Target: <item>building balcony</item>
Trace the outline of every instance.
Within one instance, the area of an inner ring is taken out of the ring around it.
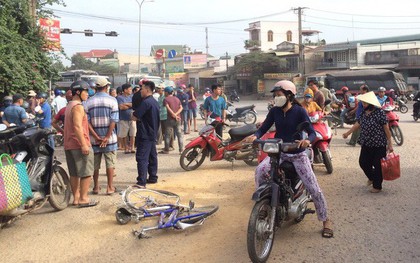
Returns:
[[[334,61],[330,62],[322,61],[324,62],[321,62],[317,63],[316,68],[317,70],[336,69],[349,69],[352,67],[353,67],[357,66],[357,62],[353,61],[335,62]]]
[[[244,48],[248,50],[260,50],[261,46],[261,42],[258,40],[245,40],[244,43],[245,44]]]
[[[399,60],[399,64],[398,68],[401,69],[419,69],[420,67],[420,56],[418,55],[414,56],[405,56],[400,58]]]

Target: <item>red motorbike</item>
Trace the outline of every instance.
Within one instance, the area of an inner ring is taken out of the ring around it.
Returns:
[[[332,132],[330,128],[324,121],[324,115],[322,111],[317,111],[310,114],[309,115],[310,120],[315,131],[316,135],[315,141],[312,142],[312,147],[314,154],[314,163],[323,163],[325,166],[328,174],[331,174],[333,171],[333,167],[331,157],[330,148],[330,144],[332,137]]]
[[[242,140],[248,136],[254,134],[257,130],[256,124],[250,124],[237,128],[233,128],[228,131],[230,139],[224,141],[216,134],[215,129],[218,125],[230,126],[223,122],[219,117],[215,119],[209,119],[209,124],[202,128],[199,133],[199,137],[196,138],[189,143],[181,154],[180,160],[180,164],[183,169],[187,171],[191,171],[197,169],[204,161],[207,156],[209,156],[211,161],[225,160],[232,162],[235,160],[241,160],[251,166],[257,166],[257,159],[258,149],[249,143],[243,143]]]
[[[392,136],[397,145],[401,146],[403,143],[403,135],[401,130],[399,126],[399,116],[393,111],[395,107],[394,106],[390,104],[385,104],[382,108],[386,114],[388,121],[388,123],[390,130]]]

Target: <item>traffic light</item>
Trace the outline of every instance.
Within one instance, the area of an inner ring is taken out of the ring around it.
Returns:
[[[93,31],[91,30],[84,30],[85,37],[86,36],[92,37],[93,35]]]
[[[72,29],[66,28],[64,28],[59,31],[63,34],[72,34]]]
[[[111,31],[109,32],[105,32],[105,36],[117,37],[118,35],[119,34],[115,31]]]

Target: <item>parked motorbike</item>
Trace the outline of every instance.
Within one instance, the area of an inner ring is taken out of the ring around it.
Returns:
[[[180,160],[180,164],[183,169],[187,171],[191,171],[196,169],[203,163],[205,158],[209,155],[211,161],[225,160],[233,163],[234,160],[241,160],[251,166],[257,165],[257,158],[258,150],[250,144],[242,143],[242,140],[246,137],[255,133],[257,129],[255,125],[251,124],[236,128],[233,128],[229,130],[230,139],[222,141],[215,131],[216,126],[221,125],[229,126],[219,118],[214,119],[209,119],[209,124],[203,127],[199,132],[199,136],[189,143],[181,154]]]
[[[240,100],[240,99],[239,95],[238,95],[236,90],[234,89],[229,96],[229,101],[234,102],[234,101],[239,102]]]
[[[27,167],[27,171],[33,194],[33,198],[21,206],[6,213],[0,215],[0,228],[11,223],[21,216],[40,208],[48,201],[53,208],[57,210],[63,210],[68,206],[71,195],[70,181],[68,175],[54,155],[54,149],[48,145],[48,136],[53,133],[46,129],[42,129],[35,127],[33,121],[29,120],[24,126],[7,128],[3,126],[0,129],[0,153],[9,153],[16,162],[25,162]]]
[[[408,108],[404,102],[400,97],[396,97],[398,98],[395,100],[396,104],[394,105],[395,107],[394,111],[395,110],[400,111],[402,113],[406,113],[408,112]]]
[[[266,262],[270,254],[273,244],[275,235],[277,228],[282,227],[283,223],[287,221],[293,220],[297,223],[301,222],[307,214],[316,212],[307,208],[307,204],[311,201],[310,195],[299,178],[294,166],[291,162],[277,163],[282,152],[286,153],[297,149],[298,143],[284,143],[279,139],[274,139],[262,140],[258,139],[253,142],[259,145],[260,149],[268,154],[270,158],[270,165],[269,180],[259,186],[253,194],[252,199],[256,202],[252,210],[249,220],[247,234],[247,247],[249,256],[252,262]]]
[[[420,110],[419,110],[416,112],[415,113],[413,109],[413,116],[412,114],[414,121],[418,121],[416,120],[420,119]],[[417,106],[418,105],[420,104],[420,100],[418,99],[417,99],[414,104],[413,107],[414,110]]]
[[[341,119],[340,114],[341,116],[342,109],[336,109],[338,110],[331,111],[329,114],[331,120],[334,128],[335,127],[341,126]],[[352,125],[356,123],[356,116],[355,114],[347,113],[344,117],[344,123],[350,125]]]
[[[399,116],[392,110],[394,110],[394,106],[390,104],[385,104],[382,108],[385,112],[388,120],[388,124],[393,138],[397,145],[401,146],[403,143],[403,135],[401,130],[399,126]]]
[[[332,137],[332,132],[329,126],[323,120],[324,117],[322,111],[318,111],[310,114],[309,117],[316,134],[315,142],[312,142],[312,147],[314,154],[314,163],[323,163],[325,166],[328,174],[332,174],[333,170],[332,160],[330,150],[330,144]]]
[[[255,105],[248,106],[236,108],[235,107],[232,103],[228,102],[227,101],[226,119],[232,122],[236,122],[236,123],[240,122],[244,122],[246,124],[255,124],[257,119],[257,113],[255,110]]]

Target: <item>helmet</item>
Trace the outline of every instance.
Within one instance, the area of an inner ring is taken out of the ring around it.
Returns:
[[[389,92],[395,92],[395,90],[394,89],[390,89]]]
[[[91,88],[89,88],[88,91],[88,96],[91,97],[94,95],[95,95],[96,91],[95,93],[95,89]]]
[[[65,94],[66,98],[67,101],[71,101],[72,99],[72,92],[69,88]]]
[[[343,93],[349,91],[348,87],[344,86],[341,88],[341,90]]]
[[[352,96],[348,98],[348,102],[350,103],[354,103],[355,102],[355,98],[356,97]]]
[[[336,93],[335,89],[330,89],[331,94],[335,94]]]
[[[278,88],[280,88],[282,90],[289,91],[294,95],[296,95],[296,87],[294,83],[290,81],[286,80],[283,80],[279,81],[275,84],[273,89],[272,90],[272,91]]]
[[[47,100],[49,96],[48,95],[46,92],[41,92],[37,94],[36,98],[42,98],[46,100],[46,98]]]
[[[54,92],[55,96],[59,96],[63,94],[62,92],[63,91],[59,89],[55,89]]]
[[[8,101],[12,102],[13,100],[12,96],[6,96],[3,98],[3,102],[8,102]]]
[[[320,88],[323,87],[324,87],[324,82],[323,81],[319,81],[318,84]]]
[[[89,88],[89,84],[84,81],[76,81],[72,83],[70,87],[72,91],[73,96],[75,93],[76,95],[76,91],[88,90]]]
[[[378,90],[378,92],[384,92],[387,90],[383,87],[379,87]]]
[[[95,81],[91,80],[90,81],[89,79],[88,84],[92,89],[96,89],[96,85]]]

